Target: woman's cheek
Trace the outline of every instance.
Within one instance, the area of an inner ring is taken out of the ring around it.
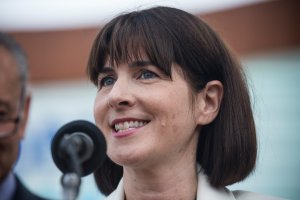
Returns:
[[[103,129],[105,129],[103,125],[104,123],[104,118],[105,112],[102,105],[104,104],[96,98],[94,105],[94,116],[95,122],[99,129],[103,132],[106,131]]]

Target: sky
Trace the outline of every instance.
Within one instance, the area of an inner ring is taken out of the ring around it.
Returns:
[[[205,13],[236,7],[262,2],[268,0],[108,0],[38,0],[0,0],[0,31],[30,31],[53,30],[88,27],[99,26],[118,14],[122,12],[160,5],[175,7],[185,10],[192,13]]]

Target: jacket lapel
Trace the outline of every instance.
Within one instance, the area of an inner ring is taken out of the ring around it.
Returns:
[[[204,174],[202,170],[201,169],[199,175],[198,173],[197,200],[221,200],[219,199],[226,200],[235,200],[235,198],[231,192],[226,188],[215,188],[211,186],[207,179],[209,178]]]
[[[197,200],[221,200],[219,199],[226,200],[236,200],[232,193],[226,188],[219,188],[217,189],[211,186],[207,179],[208,179],[206,175],[205,174],[204,175],[202,169],[198,175],[197,197]],[[119,182],[118,186],[115,191],[108,196],[106,200],[124,200],[123,177]]]
[[[121,179],[116,189],[117,190],[115,190],[105,199],[108,200],[123,200],[125,199],[124,196],[123,178],[121,178]]]

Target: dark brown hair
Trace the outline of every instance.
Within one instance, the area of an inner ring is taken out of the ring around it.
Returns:
[[[179,9],[167,7],[155,7],[149,9],[122,14],[106,24],[95,39],[90,55],[88,66],[88,71],[91,81],[97,85],[97,75],[108,59],[117,65],[135,59],[141,59],[141,53],[145,53],[152,63],[171,76],[171,63],[177,63],[181,68],[187,81],[195,92],[200,91],[208,81],[215,80],[222,82],[224,89],[224,94],[219,113],[215,120],[202,128],[198,143],[197,156],[197,161],[202,167],[209,178],[210,183],[215,187],[226,186],[242,180],[249,175],[255,166],[257,150],[256,135],[254,122],[246,80],[241,67],[234,59],[231,54],[217,34],[203,21],[197,17]],[[97,184],[101,192],[108,196],[116,187],[123,174],[122,167],[117,165],[107,158],[106,162],[94,173]]]

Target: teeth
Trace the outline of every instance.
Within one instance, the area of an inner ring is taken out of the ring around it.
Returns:
[[[137,121],[125,121],[127,122],[118,123],[114,125],[115,130],[118,131],[122,131],[127,130],[131,128],[137,128],[145,125],[146,123],[147,122]]]

